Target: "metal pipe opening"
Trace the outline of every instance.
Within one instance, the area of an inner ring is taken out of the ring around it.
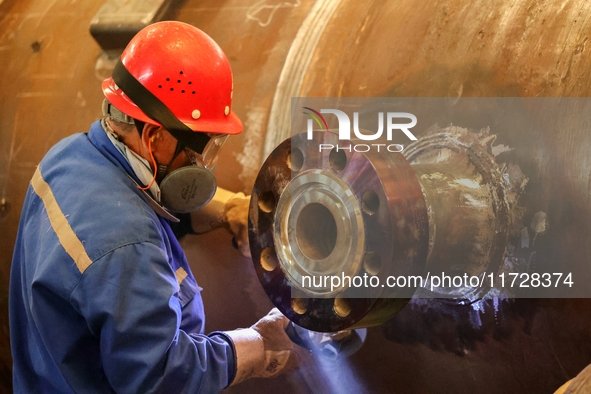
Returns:
[[[296,240],[300,249],[305,256],[312,260],[322,260],[328,257],[333,251],[335,247],[337,239],[337,226],[333,215],[327,207],[319,203],[311,203],[304,207],[301,211],[296,223]]]

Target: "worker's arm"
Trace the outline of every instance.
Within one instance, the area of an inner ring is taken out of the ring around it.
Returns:
[[[236,193],[218,187],[215,195],[209,203],[199,210],[191,213],[191,227],[193,232],[197,234],[204,233],[222,227],[226,228],[234,237],[237,246],[243,256],[250,257],[250,251],[248,239],[248,213],[250,200],[250,196],[246,196],[242,193]]]
[[[285,331],[289,321],[277,308],[273,309],[250,328],[231,331],[224,333],[231,337],[235,345],[237,362],[235,379],[232,384],[236,384],[250,378],[267,378],[274,377],[284,372],[293,370],[302,365],[311,365],[311,356],[309,351],[293,343]]]
[[[168,263],[168,257],[160,247],[146,242],[129,244],[106,254],[91,265],[85,272],[70,297],[70,301],[85,319],[92,334],[99,339],[103,366],[106,378],[115,391],[123,393],[182,392],[218,392],[233,381],[235,373],[235,352],[232,342],[226,335],[220,334],[209,337],[204,335],[190,334],[180,329],[182,318],[182,304],[190,301],[183,300],[179,290],[179,281]]]

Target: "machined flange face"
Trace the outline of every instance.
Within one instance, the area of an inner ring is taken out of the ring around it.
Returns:
[[[364,251],[365,231],[360,203],[345,182],[330,170],[315,170],[311,169],[297,174],[281,195],[275,212],[274,245],[282,245],[276,249],[281,269],[296,288],[306,291],[306,284],[302,282],[304,277],[319,277],[343,274],[347,276],[352,276],[358,273],[363,260]],[[318,286],[307,287],[309,293],[316,296],[333,297],[346,290],[343,286],[332,288],[331,283],[318,281]]]
[[[259,172],[252,195],[249,216],[249,237],[254,266],[263,287],[273,303],[291,320],[301,326],[314,331],[337,331],[349,328],[381,324],[399,311],[414,292],[414,288],[405,288],[337,286],[321,282],[323,277],[373,275],[379,278],[382,285],[390,275],[422,275],[426,259],[428,244],[428,222],[424,197],[419,184],[410,166],[401,154],[389,152],[356,152],[349,141],[338,140],[338,136],[328,132],[315,132],[309,141],[306,134],[297,135],[283,142],[269,156]]]

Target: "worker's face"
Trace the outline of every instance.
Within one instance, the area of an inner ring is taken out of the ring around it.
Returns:
[[[199,154],[187,148],[178,150],[177,140],[165,129],[161,127],[146,125],[144,132],[148,131],[145,140],[147,149],[151,149],[157,162],[161,165],[168,165],[168,171],[163,175],[166,175],[179,168],[190,165],[197,165],[208,170],[212,171],[216,166],[219,153],[227,138],[227,135],[221,134],[208,133],[210,140],[204,148],[203,153]]]
[[[199,154],[183,146],[166,130],[161,127],[152,125],[144,127],[142,135],[142,145],[151,157],[152,167],[157,181],[160,186],[163,206],[172,212],[185,213],[192,212],[200,208],[212,198],[216,189],[216,182],[212,172],[216,162],[217,155],[228,135],[209,135],[210,138],[202,152]],[[193,190],[195,193],[186,193],[186,190]]]

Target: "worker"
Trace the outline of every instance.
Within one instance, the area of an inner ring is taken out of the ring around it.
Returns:
[[[204,334],[204,309],[199,288],[169,223],[178,221],[175,215],[197,211],[215,195],[216,183],[212,173],[218,153],[228,135],[241,133],[242,123],[232,110],[233,81],[229,61],[216,43],[199,29],[184,23],[169,21],[156,23],[141,30],[129,43],[110,77],[101,84],[105,97],[103,108],[104,118],[93,123],[87,133],[74,134],[55,145],[44,157],[34,173],[25,199],[11,269],[10,294],[10,330],[13,360],[13,384],[15,393],[181,393],[214,393],[251,377],[272,377],[296,366],[308,354],[289,340],[284,330],[289,321],[275,308],[250,328]]]

